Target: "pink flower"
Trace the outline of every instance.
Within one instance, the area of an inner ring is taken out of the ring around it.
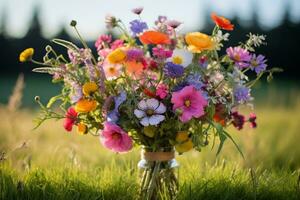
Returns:
[[[101,134],[100,136],[100,140],[103,145],[104,146],[109,149],[115,152],[127,152],[132,149],[133,145],[133,141],[132,140],[124,130],[123,130],[117,125],[113,123],[109,122],[105,122],[104,125],[104,129]]]
[[[111,49],[114,50],[120,47],[123,47],[124,45],[124,41],[120,39],[119,39],[115,40],[115,41],[111,43]]]
[[[162,99],[164,99],[168,94],[168,89],[167,85],[163,84],[159,84],[156,91],[156,96],[158,96]]]
[[[250,113],[249,119],[248,120],[250,123],[250,127],[252,128],[256,128],[257,126],[256,120],[257,118],[255,113]]]
[[[140,15],[142,13],[143,9],[143,7],[139,7],[132,9],[132,12],[135,14]]]
[[[187,86],[182,89],[182,90],[175,92],[172,93],[172,97],[171,101],[174,105],[173,106],[173,110],[180,110],[182,113],[179,119],[184,123],[188,122],[193,117],[198,118],[204,115],[204,107],[208,104],[206,99],[203,96],[201,92],[197,90],[194,86]]]
[[[73,130],[72,129],[73,126],[76,122],[77,117],[77,113],[73,107],[70,107],[67,112],[65,116],[64,125],[65,130],[69,132]]]
[[[110,35],[104,34],[100,36],[95,43],[95,47],[96,47],[98,51],[104,47],[106,45],[104,44],[109,44],[111,42],[112,38],[112,36]]]
[[[153,49],[153,55],[158,58],[161,59],[166,59],[172,56],[173,52],[171,50],[163,48],[162,46],[158,46],[154,48]]]
[[[108,48],[103,48],[105,49],[102,49],[98,51],[98,55],[104,58],[106,58],[107,57],[109,53],[111,53],[112,50]]]

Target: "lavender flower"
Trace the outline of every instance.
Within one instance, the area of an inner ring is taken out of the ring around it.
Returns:
[[[240,85],[238,86],[234,89],[234,97],[235,101],[241,104],[248,102],[250,99],[251,101],[250,90],[250,89],[244,86]]]
[[[144,54],[143,50],[136,48],[132,48],[127,51],[126,59],[130,61],[139,61],[143,58]]]
[[[256,72],[258,74],[266,70],[267,64],[265,64],[267,60],[265,58],[263,55],[257,55],[259,56],[253,55],[250,62],[250,68]]]
[[[249,52],[247,50],[240,47],[230,47],[226,50],[228,57],[229,55],[230,59],[234,61],[236,66],[240,69],[242,69],[248,67],[250,65],[249,62],[251,60],[251,56]]]
[[[109,112],[107,116],[107,120],[108,122],[112,122],[116,123],[119,119],[120,113],[119,115],[119,110],[118,110],[120,105],[124,102],[126,101],[127,97],[127,95],[125,91],[123,91],[118,95],[120,96],[117,96],[113,97],[115,104],[115,105],[114,109],[110,112]]]
[[[169,20],[165,22],[167,23],[166,24],[174,29],[175,29],[183,23],[176,20]]]
[[[143,9],[143,7],[138,7],[131,10],[134,14],[140,15],[142,13]]]
[[[184,67],[180,65],[175,64],[171,62],[167,62],[164,68],[164,71],[166,75],[172,78],[176,78],[181,77],[184,73]]]
[[[130,30],[132,31],[133,35],[133,36],[137,36],[138,34],[143,32],[144,30],[148,29],[148,27],[146,23],[139,20],[134,20],[130,22]]]

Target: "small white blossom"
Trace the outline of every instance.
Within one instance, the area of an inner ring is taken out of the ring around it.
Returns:
[[[223,33],[220,29],[215,36],[213,38],[214,41],[216,46],[215,45],[216,50],[220,50],[223,46],[222,42],[224,41],[228,41],[229,39],[230,34],[228,33],[223,34]]]
[[[151,98],[152,99],[142,100],[138,103],[138,109],[135,109],[134,112],[135,116],[140,119],[140,123],[144,126],[155,125],[157,125],[166,118],[165,117],[164,115],[161,115],[166,112],[166,108],[164,104],[158,101],[157,99]]]

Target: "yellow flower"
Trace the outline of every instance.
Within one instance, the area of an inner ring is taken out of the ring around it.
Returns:
[[[191,139],[189,138],[188,133],[187,131],[181,131],[179,132],[178,132],[176,136],[176,140],[177,144],[175,146],[176,151],[179,153],[183,153],[188,151],[192,149],[193,148],[193,144]]]
[[[186,43],[190,46],[188,46],[188,50],[194,53],[199,53],[204,50],[211,50],[213,49],[215,45],[211,37],[205,34],[198,32],[194,32],[186,34],[185,39]]]
[[[85,96],[88,96],[97,91],[98,87],[96,83],[94,82],[88,82],[84,84],[82,88],[82,91]]]
[[[186,131],[181,131],[177,133],[176,138],[176,142],[181,143],[187,141],[189,139],[188,134],[188,132]]]
[[[25,62],[31,59],[34,53],[34,49],[32,48],[28,48],[26,49],[22,52],[21,53],[19,56],[19,61],[21,62]]]
[[[190,151],[192,148],[193,150],[193,144],[191,139],[188,139],[188,141],[183,143],[184,144],[179,144],[175,145],[175,148],[178,153],[182,153]]]
[[[97,102],[94,100],[82,99],[78,101],[75,107],[76,112],[83,113],[87,113],[91,111],[94,111],[95,110],[97,106]]]
[[[110,53],[107,57],[108,61],[112,64],[115,64],[120,63],[124,61],[126,57],[126,53],[120,48],[118,48],[116,49]]]
[[[81,123],[77,124],[77,129],[78,133],[83,135],[86,134],[87,134],[88,130],[86,125],[84,123],[80,122]]]

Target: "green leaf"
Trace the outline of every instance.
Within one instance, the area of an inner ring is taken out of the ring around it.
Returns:
[[[229,133],[224,130],[223,131],[223,132],[233,143],[241,155],[244,160],[244,156],[239,146],[238,145]]]
[[[226,141],[227,138],[225,134],[224,133],[222,125],[218,123],[213,123],[213,124],[217,131],[217,135],[218,134],[220,139],[220,143],[217,151],[217,156],[218,156],[222,149],[225,141]]]
[[[49,108],[57,101],[61,99],[63,97],[60,93],[60,95],[55,96],[51,98],[48,102],[46,107]]]

